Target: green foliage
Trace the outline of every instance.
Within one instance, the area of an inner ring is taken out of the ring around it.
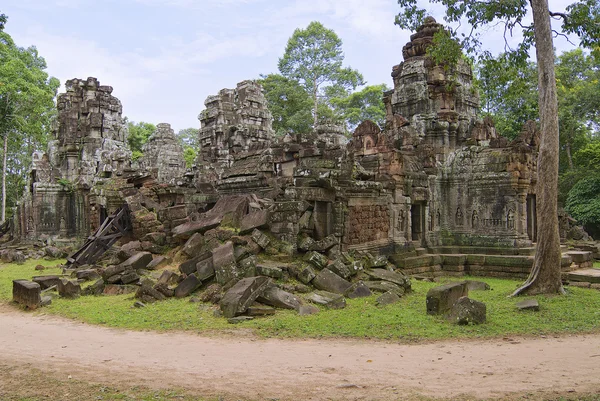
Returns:
[[[181,130],[177,133],[177,137],[182,145],[184,150],[184,158],[186,163],[186,167],[189,168],[194,164],[198,153],[200,149],[199,140],[199,130],[196,128],[187,128]]]
[[[383,93],[390,89],[384,84],[365,86],[362,90],[353,93],[345,97],[331,99],[331,103],[336,111],[341,114],[349,126],[350,130],[352,130],[363,121],[368,119],[373,121],[381,127],[384,127],[386,114],[383,99]]]
[[[5,14],[0,14],[0,32],[3,31],[8,18]]]
[[[133,153],[133,160],[137,160],[143,154],[142,149],[143,145],[147,142],[150,136],[156,131],[156,127],[154,124],[143,122],[136,123],[132,121],[127,121],[128,127],[128,136],[127,140],[130,147]]]
[[[320,22],[312,21],[305,30],[296,29],[288,41],[283,57],[279,59],[278,67],[281,75],[300,84],[312,99],[313,124],[318,124],[318,104],[321,97],[326,103],[333,92],[337,95],[343,93],[347,94],[358,86],[364,84],[362,75],[354,69],[341,67],[344,57],[342,49],[342,42],[335,32],[324,27]]]
[[[279,74],[270,74],[265,76],[261,76],[259,82],[263,88],[265,96],[268,102],[269,109],[273,116],[273,128],[277,135],[284,135],[289,132],[294,134],[310,132],[312,127],[311,122],[311,113],[312,101],[307,91],[295,80],[283,76]]]
[[[476,72],[480,91],[482,108],[485,114],[491,115],[500,134],[510,139],[514,139],[518,136],[524,123],[529,120],[537,120],[539,115],[537,85],[537,67],[535,63],[529,62],[523,62],[510,53],[502,53],[495,58],[489,53],[485,53],[477,65]]]
[[[458,326],[450,324],[442,318],[425,314],[425,296],[428,290],[440,283],[413,282],[413,292],[404,296],[398,304],[380,308],[375,305],[376,295],[367,298],[348,300],[348,306],[341,310],[329,310],[322,307],[317,315],[299,316],[293,311],[278,310],[274,316],[258,319],[233,327],[222,318],[214,318],[212,305],[190,303],[188,299],[171,299],[148,305],[140,309],[132,308],[132,295],[110,296],[84,296],[74,300],[56,299],[43,312],[63,316],[93,324],[139,330],[175,331],[184,330],[205,333],[216,333],[234,330],[246,331],[250,329],[264,337],[321,338],[374,338],[407,341],[456,338],[485,338],[512,335],[531,335],[565,333],[597,332],[600,327],[600,298],[595,290],[576,288],[569,288],[569,295],[564,297],[536,296],[542,308],[538,313],[520,312],[515,309],[516,299],[506,297],[518,286],[518,281],[488,278],[483,279],[492,286],[492,291],[472,291],[469,296],[487,304],[488,323],[477,326]],[[0,302],[7,302],[11,297],[12,280],[20,278],[28,279],[37,273],[33,268],[39,261],[28,261],[23,265],[0,265]],[[60,269],[51,269],[44,272],[50,274],[60,274]],[[58,262],[41,261],[46,265],[53,265]]]
[[[566,203],[565,208],[579,223],[586,225],[600,225],[600,173],[596,172],[595,174],[587,176],[576,183],[569,192]]]
[[[0,74],[0,135],[7,143],[7,164],[4,168],[7,175],[7,188],[6,199],[8,207],[14,206],[23,189],[31,163],[31,154],[36,150],[41,150],[47,144],[52,122],[55,116],[54,98],[60,85],[59,81],[45,73],[46,62],[38,53],[35,47],[22,48],[16,45],[10,35],[3,30],[7,18],[3,14],[0,19]]]

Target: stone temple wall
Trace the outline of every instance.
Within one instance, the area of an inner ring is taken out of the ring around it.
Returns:
[[[31,174],[31,181],[20,204],[18,216],[19,228],[22,237],[36,238],[40,235],[81,236],[90,233],[90,220],[98,217],[90,214],[89,197],[90,188],[110,179],[121,176],[130,165],[131,153],[126,142],[128,132],[122,113],[121,101],[112,95],[112,87],[101,85],[95,77],[85,80],[73,79],[66,82],[66,93],[60,94],[57,100],[58,117],[53,140],[49,141],[47,153],[38,152],[34,154]]]

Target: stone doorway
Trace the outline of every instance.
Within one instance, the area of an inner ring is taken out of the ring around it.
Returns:
[[[527,232],[529,239],[533,242],[537,242],[537,220],[536,199],[536,195],[528,195],[526,202],[527,224]]]
[[[333,233],[333,221],[332,202],[315,201],[314,207],[314,211],[315,233],[316,239],[322,239],[329,235]]]
[[[425,204],[426,203],[422,202],[411,204],[411,238],[413,242],[418,242],[420,246],[424,243],[425,235]]]

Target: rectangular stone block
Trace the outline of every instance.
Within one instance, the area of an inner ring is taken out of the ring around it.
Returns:
[[[13,280],[13,301],[19,304],[24,306],[29,309],[37,309],[41,304],[41,286],[37,283],[26,280]]]
[[[457,300],[462,297],[468,295],[468,289],[466,280],[461,282],[451,283],[429,289],[426,298],[427,314],[434,315],[439,315],[444,314],[449,311]]]

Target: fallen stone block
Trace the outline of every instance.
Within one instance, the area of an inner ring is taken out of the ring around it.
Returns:
[[[376,300],[376,304],[379,306],[383,306],[395,303],[400,301],[400,298],[396,293],[388,291],[379,296]]]
[[[106,283],[111,284],[116,284],[121,282],[121,279],[123,275],[123,273],[119,274],[117,274],[109,277],[106,279]]]
[[[447,313],[458,299],[468,295],[467,283],[464,281],[460,282],[450,283],[430,289],[427,294],[426,299],[427,314],[434,315],[438,315]]]
[[[268,218],[269,214],[267,210],[255,210],[246,215],[241,219],[240,226],[240,234],[243,235],[251,232],[255,229],[262,228],[266,226],[268,222]]]
[[[245,278],[239,281],[225,293],[220,302],[220,308],[226,318],[231,318],[244,313],[249,306],[264,292],[270,282],[269,278],[261,276]]]
[[[299,315],[302,316],[315,314],[319,312],[319,309],[313,305],[308,304],[304,304],[299,307],[298,312]]]
[[[307,251],[311,250],[311,249],[315,243],[315,241],[312,237],[306,236],[302,236],[304,237],[299,238],[297,242],[297,246],[299,250],[303,251]]]
[[[136,273],[138,272],[130,272],[122,275],[121,280],[122,283],[125,284],[130,284],[136,282],[140,279],[140,276]]]
[[[202,285],[202,282],[193,274],[191,274],[178,284],[174,291],[174,296],[177,298],[182,298],[188,296]]]
[[[331,309],[342,309],[346,307],[346,301],[343,295],[331,293],[326,291],[319,291],[311,293],[307,296],[307,300],[313,303],[324,306]]]
[[[386,281],[364,281],[364,283],[371,291],[383,293],[388,291],[393,292],[400,296],[402,296],[405,292],[404,288],[399,286],[396,284]]]
[[[171,259],[167,257],[159,255],[159,256],[154,257],[152,261],[146,266],[146,269],[150,270],[154,270],[167,265],[171,263]]]
[[[312,281],[312,284],[318,289],[338,294],[344,294],[352,284],[339,276],[328,269],[324,269],[320,271]]]
[[[41,289],[39,284],[31,281],[25,280],[13,280],[13,289],[12,293],[13,297],[13,301],[29,309],[37,309],[41,304]]]
[[[242,323],[246,321],[252,320],[255,318],[251,316],[235,316],[237,317],[232,317],[227,319],[228,323],[233,324],[237,324]]]
[[[208,256],[210,257],[200,261],[196,265],[196,274],[199,279],[204,282],[214,277],[215,275],[215,271],[213,263],[212,255]]]
[[[486,305],[482,302],[471,299],[465,296],[458,299],[453,305],[446,317],[450,322],[461,325],[474,324],[481,324],[486,322]]]
[[[369,269],[364,272],[374,279],[386,281],[394,283],[402,287],[406,290],[411,288],[410,278],[400,272],[395,272],[384,269]]]
[[[255,255],[250,256],[241,260],[237,263],[239,272],[242,277],[251,277],[256,276],[256,267],[257,259]]]
[[[205,241],[201,233],[194,233],[186,242],[182,248],[181,252],[191,258],[193,258],[199,254],[202,250],[205,244]]]
[[[101,275],[104,280],[109,280],[107,279],[111,277],[120,274],[125,271],[126,267],[124,265],[120,264],[121,265],[113,265],[107,266],[103,271],[102,269]]]
[[[339,241],[337,237],[332,234],[320,240],[313,242],[311,246],[309,246],[308,250],[312,251],[325,252],[329,250],[331,248],[337,245],[338,245]]]
[[[137,270],[138,269],[145,269],[148,265],[153,259],[151,252],[139,252],[134,255],[125,261],[121,264],[127,269]]]
[[[248,316],[263,316],[274,315],[276,311],[273,307],[268,306],[264,305],[260,305],[255,303],[255,304],[249,306],[246,312],[247,317]]]
[[[467,280],[467,285],[468,291],[479,291],[490,290],[490,286],[487,283],[480,281]]]
[[[388,260],[387,256],[381,255],[374,256],[369,253],[368,253],[365,258],[365,267],[371,269],[384,267],[388,264]]]
[[[364,282],[360,281],[352,283],[350,287],[344,292],[344,296],[348,298],[352,299],[371,296],[372,294],[371,290],[366,286]]]
[[[516,306],[519,310],[526,310],[539,311],[540,307],[539,302],[535,299],[527,299],[517,303]]]
[[[212,250],[212,254],[213,266],[215,271],[216,281],[220,284],[224,285],[233,279],[238,278],[239,274],[235,260],[233,242],[226,242],[226,243]]]
[[[281,268],[267,264],[262,263],[256,265],[256,271],[257,275],[260,275],[270,277],[275,279],[279,279],[283,277],[283,272]]]
[[[53,286],[58,286],[58,285],[60,281],[60,277],[56,275],[51,275],[47,276],[33,276],[32,281],[39,284],[42,291]]]
[[[299,269],[297,273],[297,276],[298,280],[305,284],[309,284],[316,276],[316,272],[314,270],[311,266],[307,264],[303,264]]]
[[[141,300],[144,302],[148,303],[156,301],[160,301],[165,299],[165,296],[163,294],[156,290],[151,286],[145,283],[143,283],[138,289],[134,297]]]
[[[111,296],[117,295],[121,295],[125,294],[134,293],[138,290],[138,287],[134,285],[120,285],[110,284],[105,286],[101,294]]]
[[[263,292],[257,299],[258,302],[278,308],[287,309],[293,309],[298,310],[302,302],[299,298],[292,294],[281,289],[274,285],[271,285],[265,288]]]
[[[202,302],[210,302],[214,304],[218,303],[221,299],[221,294],[222,288],[221,284],[213,283],[206,288],[200,295],[199,297]]]
[[[82,270],[76,270],[75,273],[75,277],[79,280],[89,281],[93,280],[97,280],[100,276],[100,275],[96,269],[84,269]]]
[[[81,292],[81,288],[80,284],[76,281],[65,279],[61,279],[59,282],[57,287],[59,295],[64,298],[76,298],[80,296]]]
[[[102,294],[105,286],[105,281],[101,278],[95,282],[91,285],[83,289],[82,294],[85,295],[98,295]]]
[[[327,268],[346,280],[350,278],[352,276],[352,272],[351,271],[340,259],[336,260],[332,263],[327,266]]]
[[[153,288],[168,298],[174,296],[174,289],[169,288],[167,284],[166,284],[156,283]]]
[[[269,237],[256,228],[252,232],[252,240],[257,244],[263,249],[265,249],[269,246],[270,242],[270,241]]]
[[[158,283],[163,284],[175,284],[179,282],[178,277],[180,276],[174,272],[170,270],[164,270],[158,280]]]
[[[322,269],[327,266],[328,260],[326,256],[320,253],[315,251],[310,251],[312,252],[308,252],[304,257],[303,260],[311,264],[318,269]]]

